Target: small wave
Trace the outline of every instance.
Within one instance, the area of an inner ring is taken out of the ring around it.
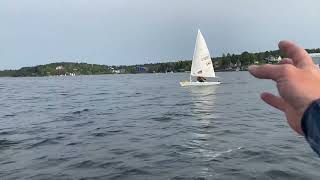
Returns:
[[[102,112],[100,113],[95,114],[97,115],[111,115],[116,113],[113,112]]]
[[[54,145],[59,144],[58,142],[52,139],[45,139],[43,140],[30,145],[27,149],[29,149],[41,146],[50,145]],[[56,139],[55,137],[54,139]]]
[[[92,135],[97,137],[101,137],[106,136],[106,133],[93,133]]]
[[[111,149],[110,152],[116,155],[123,155],[129,153],[133,152],[131,151],[133,150],[129,150],[116,148],[117,149]]]
[[[179,106],[185,106],[191,104],[187,102],[188,103],[177,103],[174,105]]]
[[[65,96],[69,95],[69,93],[59,93],[59,95]]]
[[[49,173],[50,174],[38,174],[31,176],[25,178],[28,179],[43,179],[50,180],[65,179],[72,179],[69,175],[61,174],[57,174],[53,176],[53,175]]]
[[[133,169],[128,169],[123,172],[122,174],[125,175],[146,175],[151,174],[147,171],[142,169],[148,169],[146,168],[141,169],[143,168],[131,168]]]
[[[66,157],[50,158],[46,157],[42,159],[40,160],[42,161],[38,161],[40,162],[33,165],[32,164],[32,168],[44,168],[55,167],[66,162],[70,161],[70,160],[74,158],[70,157]]]
[[[193,115],[186,113],[184,113],[170,112],[169,112],[165,114],[165,116],[176,117],[189,117]]]
[[[148,167],[136,168],[131,168],[124,166],[125,167],[121,167],[122,171],[122,172],[111,177],[110,179],[131,179],[127,177],[129,177],[137,175],[150,175],[150,172],[145,170],[146,169],[148,169]]]
[[[97,98],[93,99],[90,99],[89,102],[97,103],[98,102],[106,102],[109,100],[106,98]]]
[[[25,101],[34,100],[41,99],[41,97],[34,96],[36,97],[30,97],[22,98],[19,100]]]
[[[132,156],[136,158],[139,158],[144,159],[149,157],[152,155],[149,153],[133,153]]]
[[[228,149],[224,151],[214,151],[207,149],[194,149],[193,151],[189,152],[186,153],[189,155],[199,157],[203,157],[207,159],[211,159],[213,161],[217,160],[215,159],[217,158],[224,155],[229,154],[235,151],[242,149],[242,147],[238,147],[234,149]]]
[[[46,155],[45,156],[37,157],[36,160],[40,160],[45,159],[49,156]]]
[[[16,131],[2,131],[1,133],[0,131],[0,135],[12,135],[16,133]]]
[[[82,143],[75,142],[71,142],[71,143],[66,144],[69,146],[72,146],[77,145]]]
[[[106,136],[119,134],[123,132],[123,130],[108,130],[110,131],[100,132],[94,132],[90,135],[98,137],[102,137]]]
[[[154,101],[164,99],[168,97],[166,96],[160,96],[156,97],[152,97],[145,100],[145,101],[149,102],[153,102]]]
[[[133,137],[128,140],[131,142],[139,142],[143,140],[142,138],[134,137]]]
[[[105,133],[109,135],[113,134],[117,134],[121,132],[123,132],[123,130],[110,130]]]
[[[222,130],[216,133],[216,135],[221,136],[228,134],[228,135],[232,134],[233,135],[237,135],[245,133],[244,132],[237,130],[238,131],[234,130],[233,130],[225,129],[227,130]]]
[[[99,92],[101,93],[97,93],[93,94],[98,96],[101,95],[107,95],[111,93],[105,92]]]
[[[98,167],[103,168],[105,168],[114,167],[114,166],[122,164],[124,162],[119,161],[115,161],[113,162],[106,162],[98,165]]]
[[[188,179],[197,180],[206,180],[206,178],[202,177],[193,177],[189,178],[191,177],[180,176],[176,176],[172,178],[169,179],[172,180],[184,180]]]
[[[20,131],[19,132],[20,134],[24,134],[33,135],[42,133],[47,131],[47,128],[43,127],[35,127],[31,129],[29,128],[23,129]],[[42,124],[44,124],[43,122]]]
[[[242,147],[239,147],[235,149],[229,149],[225,151],[217,152],[215,153],[210,157],[215,158],[216,158],[227,153],[230,153],[234,151],[242,149]]]
[[[151,118],[151,120],[163,122],[168,122],[172,120],[172,118],[167,116],[163,116],[161,117],[155,117]]]
[[[14,141],[3,139],[4,140],[0,140],[0,151],[2,149],[9,148],[17,144],[19,144],[19,142],[15,141]]]
[[[87,125],[92,124],[95,122],[93,121],[89,121],[87,122],[79,123],[72,126],[75,127],[83,127]]]
[[[0,165],[12,164],[13,163],[17,163],[14,161],[5,161],[0,163],[2,164]]]
[[[283,161],[285,157],[279,155],[277,151],[273,151],[270,149],[267,149],[263,150],[248,150],[244,151],[241,153],[243,157],[247,157],[251,161],[262,161],[268,163],[273,163],[275,164],[283,162]]]
[[[242,154],[247,155],[250,157],[257,156],[262,155],[260,154],[266,153],[261,151],[246,150],[242,152]]]
[[[126,98],[139,97],[143,94],[139,92],[137,92],[135,93],[129,94],[125,96],[122,97]]]
[[[72,112],[72,114],[80,114],[84,112],[88,112],[90,110],[88,109],[85,109],[81,110]]]
[[[76,117],[72,116],[66,116],[62,117],[63,118],[56,120],[59,121],[75,121],[78,119]]]
[[[17,115],[13,114],[6,114],[8,115],[4,115],[4,117],[15,117]]]
[[[95,162],[90,160],[85,160],[87,161],[84,161],[70,165],[69,167],[72,168],[79,168],[83,169],[96,167],[96,166],[99,164]]]
[[[305,176],[297,173],[290,172],[279,170],[270,170],[263,173],[265,174],[271,178],[274,179],[305,179]]]

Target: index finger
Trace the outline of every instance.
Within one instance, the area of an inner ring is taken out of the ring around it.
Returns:
[[[290,64],[279,64],[275,65],[271,64],[264,64],[266,65],[261,65],[259,66],[255,65],[251,65],[248,70],[249,70],[250,73],[257,78],[264,79],[270,79],[276,81],[276,82],[290,73],[294,68],[294,66]]]
[[[289,41],[280,41],[279,44],[279,49],[286,54],[286,56],[292,60],[295,66],[299,68],[303,68],[309,66],[314,66],[313,60],[305,50],[294,43]]]

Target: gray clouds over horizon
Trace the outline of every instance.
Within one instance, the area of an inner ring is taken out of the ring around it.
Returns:
[[[57,0],[53,1],[47,0],[0,0],[0,69],[18,68],[24,66],[28,66],[60,61],[81,61],[108,65],[148,63],[182,59],[191,59],[193,51],[196,33],[198,28],[203,32],[212,55],[219,56],[223,53],[239,53],[245,51],[253,52],[277,49],[277,41],[284,39],[294,40],[306,48],[313,48],[320,47],[320,39],[317,34],[320,29],[320,11],[320,1],[314,0],[299,1],[295,0],[111,0]]]

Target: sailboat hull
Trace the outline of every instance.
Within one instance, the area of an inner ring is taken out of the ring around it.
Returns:
[[[207,86],[218,85],[222,83],[220,82],[193,82],[187,81],[184,81],[180,82],[180,85],[183,86]]]

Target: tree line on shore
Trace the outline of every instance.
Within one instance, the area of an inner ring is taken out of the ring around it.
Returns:
[[[175,62],[154,63],[135,65],[111,66],[94,64],[69,62],[53,63],[44,65],[40,65],[31,67],[24,67],[20,69],[16,70],[6,70],[0,71],[0,77],[14,77],[37,76],[50,76],[73,75],[96,75],[103,74],[126,73],[154,73],[177,72],[181,72],[190,71],[192,62],[191,60],[183,60]],[[273,51],[269,51],[254,53],[244,52],[240,54],[224,54],[220,57],[212,58],[215,70],[220,71],[224,71],[233,70],[237,68],[241,70],[245,70],[249,65],[254,64],[262,64],[269,63],[268,60],[272,58],[280,57],[286,57],[278,49]],[[315,49],[306,49],[308,53],[320,53],[320,48]]]

